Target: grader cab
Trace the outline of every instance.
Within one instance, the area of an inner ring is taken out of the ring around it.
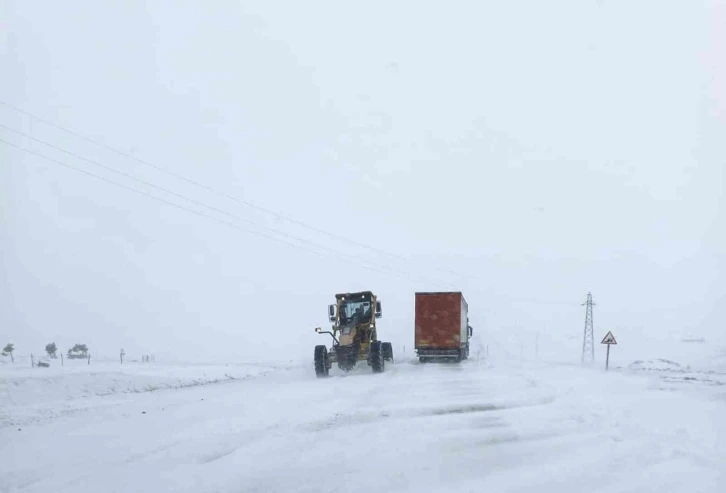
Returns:
[[[316,345],[314,353],[314,360],[315,370],[318,377],[328,376],[333,363],[337,363],[339,369],[348,372],[356,366],[358,361],[366,361],[374,373],[382,373],[385,369],[385,361],[394,361],[391,342],[383,342],[378,339],[376,320],[382,317],[381,303],[373,293],[369,291],[361,292],[336,294],[336,303],[329,306],[328,315],[329,320],[332,324],[331,331],[323,331],[320,327],[314,330],[321,334],[329,334],[333,341],[330,349],[324,345]]]

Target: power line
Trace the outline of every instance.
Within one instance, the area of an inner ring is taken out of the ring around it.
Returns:
[[[119,187],[121,188],[214,221],[250,234],[288,245],[327,258],[328,254],[261,232],[243,228],[238,225],[164,199],[151,194],[120,183],[49,157],[37,152],[0,139],[0,142],[22,151]],[[385,275],[389,274],[399,278],[414,282],[430,282],[432,279],[420,278],[414,277],[405,271],[393,269],[389,266],[371,261],[361,259],[295,236],[269,228],[265,228],[283,236],[325,251],[340,261],[353,265],[357,265],[368,270]],[[200,206],[240,219],[246,219],[200,202],[133,176],[119,171],[41,140],[6,127],[0,123],[0,127],[8,129],[20,135],[25,135],[33,140],[78,158],[167,193],[182,198]],[[523,298],[504,297],[510,301],[517,301],[538,304],[565,304],[570,305],[570,303],[554,302]],[[477,291],[483,294],[489,294],[477,288],[471,288],[470,291]],[[433,279],[433,281],[440,282],[452,287],[450,283]],[[255,226],[261,226],[252,221],[246,220]],[[372,264],[381,268],[374,267],[366,264]]]
[[[263,207],[220,190],[166,169],[83,135],[72,130],[33,114],[7,102],[0,100],[1,104],[38,121],[100,147],[154,169],[158,171],[243,205],[273,216],[278,219],[283,220],[340,241],[408,262],[410,259],[402,255],[389,252],[379,248],[324,230],[301,221]],[[478,278],[466,275],[447,269],[433,267],[434,269],[463,278],[476,279]]]
[[[168,175],[243,205],[265,213],[277,218],[340,241],[366,249],[387,256],[408,262],[412,260],[405,256],[387,251],[322,229],[258,205],[181,175],[95,140],[24,110],[7,102],[0,100],[1,104],[40,122],[110,151],[118,155],[132,160]],[[1,127],[101,167],[144,184],[158,189],[214,211],[236,218],[293,239],[300,241],[345,257],[379,266],[385,269],[402,273],[408,280],[412,279],[407,272],[381,263],[352,256],[266,226],[230,213],[153,184],[99,163],[3,125]],[[533,298],[505,297],[510,301],[546,305],[561,305],[574,306],[574,303],[538,300]],[[484,281],[481,277],[464,274],[448,269],[435,266],[430,266],[434,269],[464,279]],[[473,291],[478,291],[483,294],[492,295],[480,289],[469,287]],[[415,279],[419,282],[429,282],[433,279]],[[433,280],[451,286],[450,282],[439,280]],[[33,151],[19,147],[14,146],[27,152]],[[366,267],[377,272],[384,273],[379,270]],[[37,154],[41,157],[49,159],[45,156]],[[76,169],[64,163],[63,165]]]
[[[148,186],[190,202],[194,204],[256,226],[287,238],[293,239],[302,243],[308,244],[334,254],[340,255],[353,260],[356,260],[401,274],[408,277],[410,273],[372,260],[364,259],[337,251],[328,247],[255,222],[251,220],[216,207],[209,205],[155,184],[139,178],[135,176],[118,170],[114,168],[54,145],[25,133],[13,129],[0,123],[0,128],[8,130],[71,156]],[[429,280],[422,278],[416,280],[420,282],[429,282]]]
[[[122,151],[31,113],[4,101],[0,100],[1,104],[38,121],[95,145],[106,149],[116,154],[146,166],[215,194],[219,195],[242,205],[249,207],[277,218],[345,243],[360,247],[380,254],[408,262],[412,260],[405,256],[387,251],[322,229],[258,205],[174,172]],[[465,274],[441,267],[431,266],[435,270],[464,279],[483,281],[480,277]],[[544,302],[532,299],[518,298],[519,301],[540,304],[571,304],[559,302]],[[382,265],[378,262],[368,261],[375,264]]]
[[[280,238],[252,230],[243,228],[236,224],[164,199],[151,194],[103,177],[94,173],[76,167],[31,150],[0,139],[0,143],[13,147],[27,153],[40,157],[49,161],[108,183],[180,209],[217,222],[241,231],[247,233],[285,244],[308,252],[328,258],[328,254],[323,252],[304,247],[304,246],[284,240]],[[424,282],[423,280],[384,271],[362,264],[358,264],[358,266],[381,274],[392,274],[410,281]],[[354,266],[354,262],[345,260],[346,257],[355,260],[355,258],[313,243],[316,246],[330,251],[339,260]],[[299,241],[306,241],[299,238],[293,237]]]

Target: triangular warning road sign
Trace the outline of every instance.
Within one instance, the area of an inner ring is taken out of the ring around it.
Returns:
[[[609,331],[601,342],[601,344],[617,344],[617,343],[612,333]]]

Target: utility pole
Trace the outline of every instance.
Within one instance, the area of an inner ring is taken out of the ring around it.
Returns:
[[[594,361],[594,346],[593,323],[593,305],[595,305],[592,300],[592,296],[589,291],[587,295],[587,301],[581,305],[586,307],[586,312],[584,330],[581,362],[585,364],[586,358],[590,362]]]

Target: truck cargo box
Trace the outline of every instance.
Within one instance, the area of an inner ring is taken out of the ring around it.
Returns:
[[[461,292],[416,292],[415,297],[415,349],[423,362],[429,358],[444,358],[467,359],[469,351],[469,340],[472,330],[469,325],[468,312],[468,306]]]

